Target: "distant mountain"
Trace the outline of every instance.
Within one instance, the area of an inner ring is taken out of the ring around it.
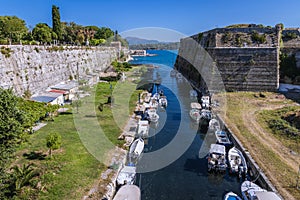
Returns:
[[[156,44],[161,43],[160,41],[156,40],[152,40],[144,39],[136,37],[126,37],[125,39],[128,41],[129,45],[133,45],[146,44]]]

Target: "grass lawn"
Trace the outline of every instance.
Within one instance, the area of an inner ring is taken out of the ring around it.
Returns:
[[[134,108],[138,98],[139,91],[135,91],[135,84],[128,82],[121,83],[111,82],[114,100],[113,106],[106,104],[108,97],[111,93],[110,84],[106,83],[99,83],[90,96],[86,97],[82,99],[82,104],[79,108],[79,113],[74,108],[73,113],[62,114],[56,117],[45,126],[36,132],[30,137],[28,142],[21,147],[17,153],[17,160],[12,164],[34,163],[36,169],[40,172],[40,176],[34,180],[35,184],[35,188],[26,188],[20,197],[24,199],[81,199],[89,191],[99,178],[102,171],[108,167],[104,163],[107,151],[116,146],[122,146],[123,142],[117,139]],[[62,144],[61,148],[53,152],[53,158],[49,160],[48,151],[46,147],[46,136],[53,132],[58,132],[62,137]],[[100,103],[104,103],[102,112],[97,108]]]

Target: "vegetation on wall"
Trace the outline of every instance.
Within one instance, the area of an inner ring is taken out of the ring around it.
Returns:
[[[297,80],[300,75],[300,69],[297,68],[296,63],[296,59],[294,54],[292,55],[290,55],[283,53],[281,54],[280,55],[280,76],[281,82],[288,82],[292,83],[296,81],[297,82],[298,82]],[[288,79],[290,80],[287,80]],[[300,80],[299,81],[300,83]]]

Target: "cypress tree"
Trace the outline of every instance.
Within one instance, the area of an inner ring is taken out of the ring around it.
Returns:
[[[52,5],[52,26],[53,32],[55,32],[57,34],[58,40],[62,40],[62,30],[60,18],[59,7],[58,7],[54,5]]]

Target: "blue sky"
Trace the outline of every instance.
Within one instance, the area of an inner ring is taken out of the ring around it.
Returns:
[[[37,23],[42,22],[52,26],[51,15],[52,4],[60,7],[61,21],[74,22],[78,24],[85,25],[107,26],[121,33],[133,29],[138,30],[144,27],[158,27],[175,32],[179,35],[190,35],[218,27],[239,23],[253,23],[273,26],[278,23],[282,23],[287,27],[300,27],[300,0],[281,1],[277,0],[176,0],[151,0],[147,1],[141,0],[63,0],[0,0],[0,15],[14,15],[24,20],[28,26],[34,27]],[[149,33],[149,39],[161,39],[154,35]]]

